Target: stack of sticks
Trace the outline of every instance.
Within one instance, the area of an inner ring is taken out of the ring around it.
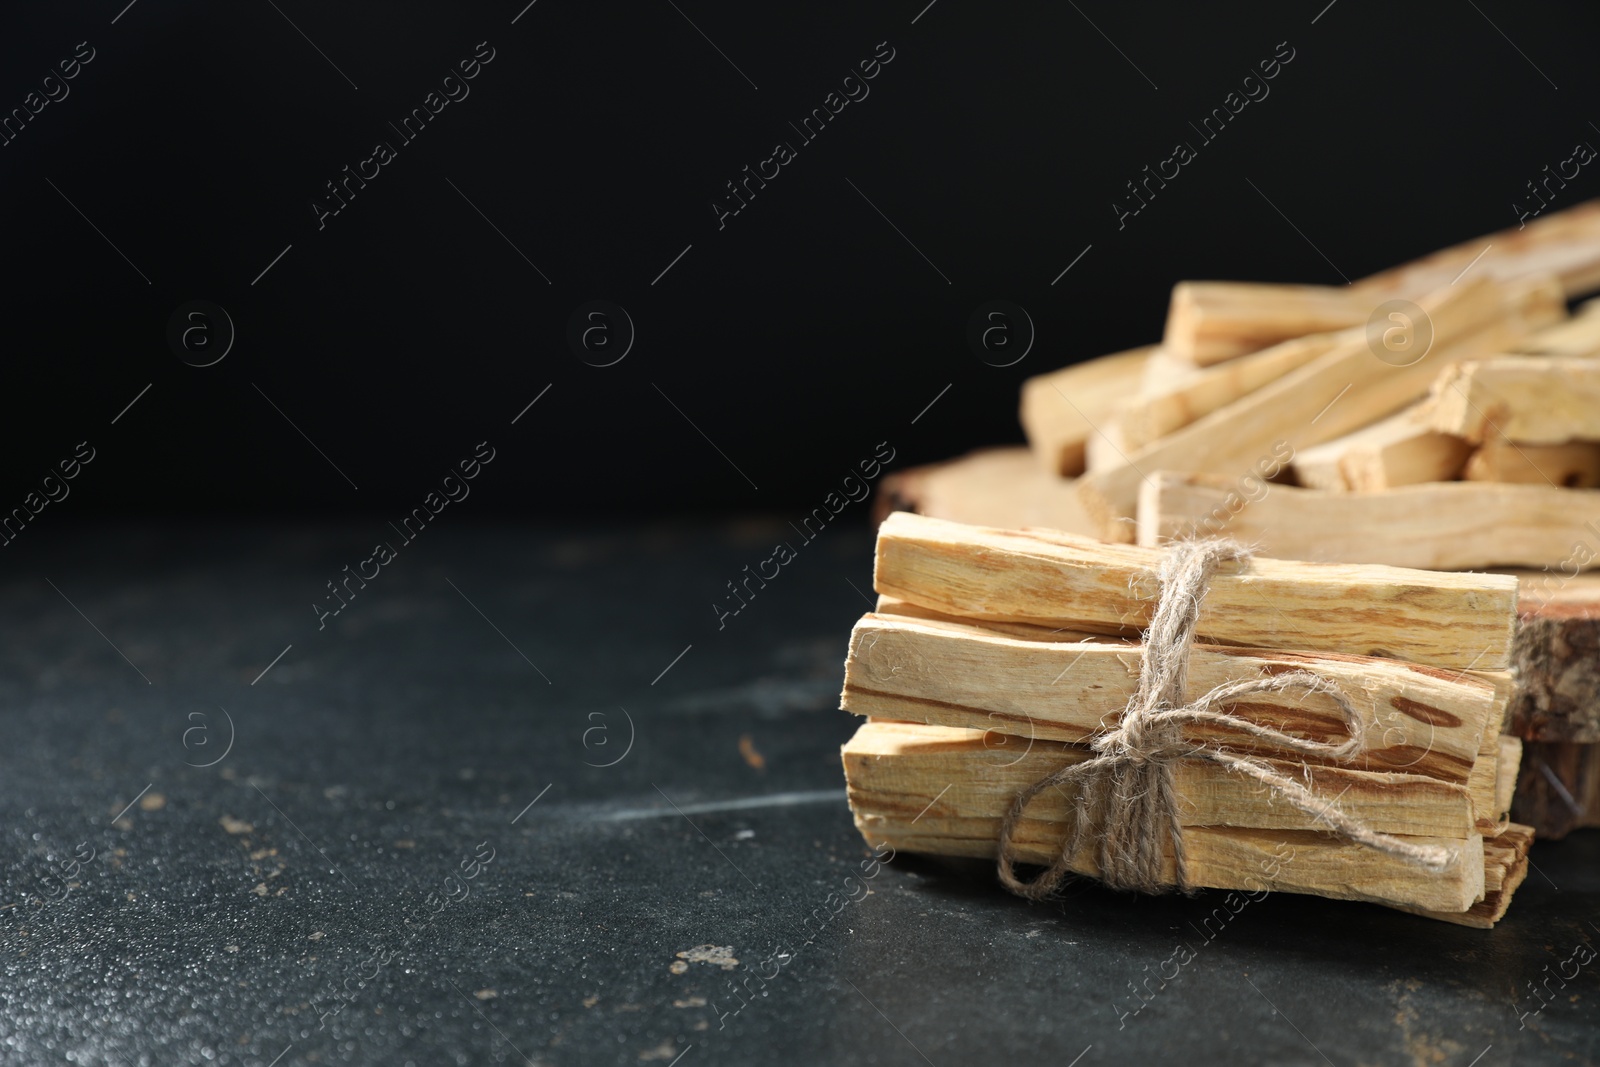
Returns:
[[[1567,311],[1567,304],[1600,289],[1600,200],[1458,246],[1344,287],[1186,281],[1175,286],[1161,343],[1073,365],[1024,383],[1020,416],[1030,447],[988,450],[953,462],[898,473],[881,486],[880,515],[893,508],[1003,528],[1046,527],[1150,547],[1191,536],[1228,536],[1279,558],[1448,570],[1491,569],[1521,578],[1521,627],[1515,661],[1524,684],[1513,703],[1512,727],[1531,747],[1515,813],[1551,837],[1600,820],[1600,582],[1581,573],[1600,564],[1600,299]]]
[[[1329,690],[1345,693],[1357,713],[1359,748],[1350,758],[1329,759],[1288,752],[1232,723],[1190,723],[1183,739],[1256,758],[1377,832],[1451,850],[1455,860],[1441,872],[1351,842],[1259,781],[1208,762],[1180,760],[1173,766],[1188,885],[1247,891],[1288,891],[1377,903],[1481,928],[1501,918],[1526,871],[1531,832],[1506,820],[1521,742],[1501,734],[1513,690],[1510,672],[1517,582],[1511,577],[1254,559],[1223,565],[1203,597],[1186,684],[1194,692],[1300,670],[1316,677],[1311,691],[1264,691],[1224,709],[1241,720],[1309,740],[1339,743],[1351,732]],[[857,826],[869,843],[913,852],[995,857],[1003,819],[1021,790],[1065,766],[1092,758],[1087,743],[1116,726],[1140,682],[1141,636],[1157,596],[1161,551],[1051,531],[1003,531],[897,512],[880,526],[875,571],[876,609],[857,622],[850,644],[841,706],[868,719],[842,750],[848,790]],[[1043,791],[1017,824],[1013,844],[1017,860],[1047,865],[1059,855],[1073,798],[1063,789]],[[1099,874],[1092,850],[1070,857],[1072,872]],[[1175,863],[1169,846],[1166,878],[1174,880]]]

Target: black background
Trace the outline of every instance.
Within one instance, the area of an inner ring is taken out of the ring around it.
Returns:
[[[483,515],[807,510],[883,440],[906,465],[1020,437],[1014,410],[1024,376],[1157,338],[1172,282],[1187,277],[1336,283],[1512,223],[1523,185],[1596,131],[1593,8],[1490,1],[1392,5],[1363,0],[1214,5],[982,5],[960,0],[770,7],[716,1],[342,4],[103,0],[9,7],[0,18],[0,110],[9,111],[84,40],[97,56],[0,156],[6,218],[0,510],[9,510],[82,439],[98,451],[59,509],[83,517],[112,514],[404,512],[485,438],[504,456],[473,489]],[[494,62],[320,232],[310,204],[345,165],[353,165],[483,40]],[[746,164],[753,166],[884,40],[895,57],[817,140],[720,230],[709,203]],[[1129,179],[1165,156],[1282,41],[1296,53],[1269,88],[1122,230],[1111,205]],[[984,365],[964,341],[968,316],[991,298],[1025,306],[1038,328],[1031,354],[1008,369]],[[192,298],[222,304],[239,332],[228,358],[207,369],[184,365],[164,340],[169,316]],[[606,369],[583,364],[565,343],[568,316],[592,298],[625,306],[638,331],[628,358]],[[1557,203],[1575,203],[1598,187],[1585,170]]]

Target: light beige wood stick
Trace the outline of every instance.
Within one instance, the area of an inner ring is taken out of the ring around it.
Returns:
[[[1537,331],[1512,348],[1514,352],[1532,355],[1576,357],[1600,355],[1600,300],[1591,299],[1580,307],[1572,318]]]
[[[1112,411],[1099,425],[1097,432],[1091,435],[1085,445],[1085,473],[1116,467],[1126,462],[1126,458],[1134,447],[1129,443],[1119,412]]]
[[[1431,428],[1479,443],[1493,438],[1521,443],[1554,444],[1577,438],[1600,439],[1600,360],[1580,357],[1506,357],[1469,361],[1443,371],[1428,401]]]
[[[1196,529],[1232,537],[1274,556],[1343,563],[1376,563],[1399,567],[1452,569],[1556,566],[1570,558],[1574,542],[1593,535],[1588,524],[1600,522],[1600,491],[1480,482],[1433,483],[1358,494],[1274,486],[1266,495],[1241,507],[1233,507],[1233,484],[1216,476],[1161,472],[1144,487],[1139,507],[1138,540],[1149,547],[1189,535]],[[1589,559],[1583,567],[1600,565],[1600,559]]]
[[[1382,295],[1345,287],[1261,283],[1182,281],[1172,291],[1162,347],[1174,357],[1204,367],[1255,352],[1286,340],[1363,325],[1382,300]]]
[[[966,624],[868,613],[852,630],[841,705],[858,715],[987,730],[1011,736],[989,738],[998,760],[1025,750],[1029,739],[1081,743],[1116,725],[1138,686],[1141,647],[1113,639],[1033,641]],[[1189,660],[1189,688],[1194,695],[1227,684],[1303,669],[1340,688],[1360,712],[1363,752],[1341,766],[1359,770],[1399,772],[1466,784],[1475,766],[1486,764],[1492,792],[1495,758],[1480,759],[1485,734],[1497,736],[1511,693],[1472,672],[1448,672],[1394,660],[1197,645]],[[1326,694],[1258,693],[1223,710],[1264,726],[1325,743],[1341,743],[1348,736],[1336,704]],[[1238,731],[1193,724],[1184,735],[1196,741],[1224,741],[1230,749],[1272,755],[1274,750]]]
[[[947,819],[1000,818],[1021,790],[1061,768],[1089,760],[1095,753],[1083,746],[1038,740],[1025,754],[1007,756],[988,749],[984,731],[869,719],[842,749],[851,799],[865,809],[881,812],[901,811],[930,833],[950,829]],[[1330,766],[1301,767],[1298,761],[1259,758],[1264,765],[1292,777],[1325,802],[1339,796],[1337,808],[1380,832],[1400,835],[1465,839],[1475,833],[1473,806],[1466,787],[1419,775],[1365,772]],[[1173,763],[1178,818],[1182,825],[1330,831],[1327,821],[1302,812],[1262,783],[1205,761],[1185,760]],[[1048,823],[1064,822],[1071,802],[1068,790],[1049,790],[1028,807],[1028,818]]]
[[[1486,719],[1479,749],[1479,754],[1465,785],[1472,800],[1475,824],[1478,832],[1491,836],[1497,832],[1509,808],[1509,803],[1501,804],[1502,793],[1508,788],[1514,788],[1516,762],[1520,761],[1520,742],[1514,755],[1502,743],[1501,725],[1491,716]],[[1508,787],[1502,782],[1502,775],[1510,775],[1513,785]]]
[[[1495,809],[1495,819],[1500,820],[1506,818],[1513,804],[1516,784],[1519,776],[1523,747],[1521,738],[1503,734],[1498,736],[1499,748]]]
[[[874,499],[874,514],[879,523],[893,510],[903,510],[959,522],[1008,528],[1043,526],[1091,535],[1096,528],[1085,512],[1072,482],[1043,471],[1028,448],[1018,446],[980,450],[946,462],[904,469],[885,476]]]
[[[871,844],[887,843],[899,850],[991,857],[996,855],[1000,822],[1017,791],[1073,758],[1063,746],[1037,750],[1003,773],[1017,779],[1001,785],[984,748],[983,731],[869,722],[842,748],[847,784],[857,827]],[[1287,891],[1463,912],[1484,896],[1484,852],[1479,834],[1409,837],[1415,843],[1443,845],[1458,852],[1458,860],[1444,872],[1428,872],[1395,857],[1343,841],[1319,830],[1184,824],[1182,831],[1189,882],[1197,887]],[[1023,862],[1048,863],[1058,854],[1065,827],[1066,798],[1042,794],[1018,825],[1014,841]],[[1221,791],[1240,786],[1228,774],[1216,783],[1217,792],[1182,792],[1201,785],[1194,773],[1178,769],[1180,795],[1190,796],[1192,818],[1212,819],[1205,807],[1226,805],[1229,813],[1289,807],[1245,790],[1236,808]],[[1407,805],[1413,783],[1397,784],[1386,798],[1360,802],[1362,811],[1376,816]],[[1073,858],[1072,871],[1093,876],[1098,874],[1092,850],[1086,849]],[[1350,803],[1361,788],[1342,779],[1330,796],[1349,788],[1339,805]],[[1175,878],[1175,866],[1169,853],[1167,878]]]
[[[1048,473],[1070,478],[1084,472],[1086,443],[1101,423],[1109,419],[1116,402],[1138,391],[1145,361],[1155,346],[1147,346],[1079,363],[1025,380],[1022,388],[1020,418],[1032,451]]]
[[[1160,346],[1155,346],[1144,364],[1138,395],[1156,395],[1169,391],[1204,375],[1207,369],[1195,365],[1192,361],[1177,358]]]
[[[1467,480],[1591,489],[1600,486],[1600,441],[1573,441],[1548,445],[1520,444],[1492,438],[1477,447],[1468,459],[1462,473]]]
[[[1506,281],[1552,273],[1560,280],[1566,299],[1600,290],[1600,200],[1591,200],[1561,211],[1547,213],[1521,227],[1514,227],[1460,244],[1357,281],[1353,287],[1378,293],[1416,294],[1481,276]]]
[[[1268,384],[1320,356],[1356,335],[1317,334],[1280,343],[1264,350],[1205,369],[1188,368],[1187,373],[1170,374],[1164,381],[1155,378],[1158,361],[1154,358],[1147,364],[1144,385],[1139,394],[1122,402],[1116,414],[1123,451],[1129,454]],[[1171,359],[1159,361],[1163,368],[1172,366]]]
[[[1306,365],[1128,456],[1126,464],[1080,478],[1079,490],[1092,517],[1102,523],[1101,535],[1110,540],[1131,540],[1140,483],[1157,469],[1189,470],[1243,477],[1284,446],[1297,450],[1341,436],[1395,412],[1425,394],[1444,366],[1499,352],[1531,330],[1565,315],[1555,282],[1548,279],[1502,287],[1486,281],[1461,283],[1418,301],[1433,330],[1433,343],[1421,360],[1402,367],[1378,358],[1364,336],[1341,344]]]
[[[1528,853],[1534,839],[1534,828],[1513,823],[1508,825],[1496,836],[1484,840],[1485,864],[1485,897],[1465,912],[1438,912],[1409,908],[1399,909],[1448,922],[1481,929],[1490,929],[1506,914],[1515,891],[1525,878],[1528,867]]]
[[[1346,435],[1297,452],[1293,464],[1297,477],[1305,487],[1330,491],[1369,491],[1425,482],[1453,480],[1462,470],[1472,449],[1463,439],[1433,430],[1414,406]]]
[[[1383,655],[1432,666],[1500,670],[1507,667],[1515,619],[1516,579],[1508,576],[1440,573],[1366,566],[1321,565],[1257,557],[1243,564],[1225,564],[1213,579],[1200,618],[1198,636],[1211,643],[1300,648],[1360,655]],[[962,525],[898,512],[878,530],[875,591],[957,616],[1116,633],[1140,631],[1147,626],[1159,589],[1156,573],[1164,554],[1154,549],[1110,544],[1050,531],[1008,531]]]

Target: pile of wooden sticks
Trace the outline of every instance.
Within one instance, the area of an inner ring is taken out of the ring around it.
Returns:
[[[1153,549],[1181,537],[1227,536],[1275,558],[1451,571],[1486,570],[1518,580],[1508,728],[1527,744],[1513,815],[1551,837],[1600,822],[1600,570],[1600,508],[1600,301],[1568,307],[1600,289],[1600,200],[1454,247],[1344,287],[1184,281],[1175,287],[1161,342],[1070,366],[1026,381],[1019,412],[1029,447],[988,449],[947,463],[899,472],[881,484],[878,517],[899,510],[1048,538],[1045,529]],[[1458,634],[1459,667],[1496,671],[1468,639]],[[1245,643],[1278,649],[1301,648],[1297,634],[1287,631]],[[882,611],[891,616],[938,604],[896,595]],[[988,721],[945,727],[1001,730]]]
[[[1531,831],[1505,821],[1521,743],[1500,733],[1512,693],[1509,665],[1515,621],[1516,580],[1505,576],[1449,574],[1376,566],[1336,566],[1259,559],[1224,566],[1205,595],[1187,679],[1192,692],[1293,671],[1309,672],[1325,690],[1262,692],[1228,710],[1251,723],[1324,743],[1360,737],[1359,751],[1349,759],[1306,758],[1227,724],[1185,726],[1185,739],[1257,757],[1376,831],[1450,849],[1458,858],[1441,873],[1350,842],[1257,781],[1204,761],[1181,760],[1173,767],[1189,885],[1245,891],[1289,891],[1376,902],[1470,925],[1493,925],[1524,875]],[[1160,551],[1049,531],[1002,531],[897,512],[880,526],[874,578],[880,601],[853,629],[842,706],[869,719],[842,751],[856,824],[869,842],[901,850],[976,856],[996,855],[1001,821],[1019,792],[1061,767],[1093,756],[1086,743],[1117,723],[1139,683],[1142,630],[1155,600]],[[1047,864],[1061,850],[1067,815],[1078,798],[1058,789],[1041,794],[1017,826],[1017,858]],[[1327,690],[1348,696],[1360,720],[1352,731]],[[1093,854],[1074,855],[1071,870],[1098,874]]]

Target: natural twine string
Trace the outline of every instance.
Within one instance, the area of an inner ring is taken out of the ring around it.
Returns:
[[[1097,755],[1049,774],[1019,793],[1001,826],[998,869],[1000,880],[1013,893],[1036,900],[1047,896],[1062,883],[1079,852],[1092,844],[1101,881],[1114,888],[1157,894],[1173,887],[1164,876],[1165,836],[1176,860],[1176,888],[1189,891],[1172,765],[1178,760],[1204,760],[1262,782],[1340,837],[1438,872],[1452,866],[1459,853],[1446,847],[1418,845],[1374,830],[1262,761],[1230,753],[1218,743],[1185,741],[1184,725],[1201,723],[1227,727],[1288,751],[1346,761],[1362,751],[1360,716],[1348,696],[1336,685],[1305,670],[1222,685],[1190,701],[1185,696],[1188,663],[1201,601],[1220,562],[1247,560],[1249,551],[1231,540],[1178,542],[1167,554],[1159,572],[1161,592],[1150,627],[1144,636],[1139,686],[1115,729],[1097,735],[1089,746]],[[1349,737],[1341,743],[1325,743],[1292,736],[1219,709],[1252,694],[1289,690],[1327,694],[1340,709]],[[1073,786],[1067,831],[1058,857],[1031,883],[1014,875],[1016,828],[1029,804],[1045,789]]]

